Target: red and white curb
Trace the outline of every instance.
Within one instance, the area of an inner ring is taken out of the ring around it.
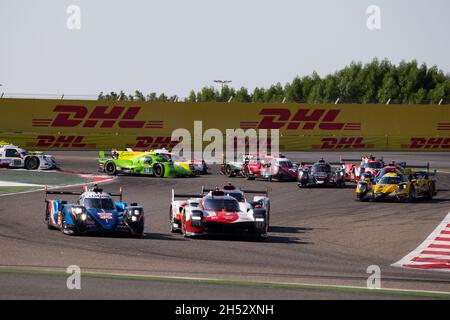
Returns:
[[[440,271],[450,272],[450,212],[440,224],[429,236],[422,244],[409,254],[399,261],[391,265],[397,267],[418,269]]]

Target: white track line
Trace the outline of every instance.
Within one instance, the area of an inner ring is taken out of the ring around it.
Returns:
[[[43,185],[36,184],[22,183],[18,182],[4,181],[0,181],[0,187],[43,187]]]
[[[394,267],[398,267],[446,272],[450,272],[450,212],[433,232],[429,235],[427,239],[414,250],[399,261],[393,264]]]
[[[112,177],[105,180],[92,182],[83,183],[70,185],[54,186],[48,186],[48,190],[58,189],[62,189],[75,187],[90,186],[97,184],[104,184],[109,183],[116,179],[115,177]],[[41,192],[46,189],[42,188],[38,189],[12,193],[0,194],[0,197],[5,197],[15,195],[25,194],[30,193]]]

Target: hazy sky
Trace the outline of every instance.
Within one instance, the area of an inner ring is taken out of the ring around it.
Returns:
[[[159,0],[0,0],[0,83],[4,85],[0,90],[10,93],[55,94],[96,94],[100,91],[123,90],[130,92],[138,89],[146,93],[153,91],[187,96],[190,90],[213,84],[213,79],[231,79],[234,87],[246,86],[252,89],[256,86],[267,86],[273,83],[290,81],[297,75],[306,75],[315,70],[322,75],[333,72],[354,60],[368,63],[373,57],[388,58],[396,63],[403,59],[416,59],[450,72],[450,1],[446,0],[339,0]],[[365,11],[369,5],[378,5],[381,9],[381,30],[369,30],[366,25],[368,15]],[[66,12],[68,5],[78,5],[81,10],[81,30],[69,30],[66,25],[69,16]]]

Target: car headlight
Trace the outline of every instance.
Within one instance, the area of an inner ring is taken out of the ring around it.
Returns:
[[[406,187],[406,185],[402,184],[401,184],[397,186],[397,189],[399,192],[404,190]]]
[[[87,216],[84,212],[83,215],[82,213],[80,217],[82,221],[86,221],[87,217]]]
[[[83,209],[80,207],[73,207],[71,210],[73,214],[78,215],[82,213],[83,213]]]

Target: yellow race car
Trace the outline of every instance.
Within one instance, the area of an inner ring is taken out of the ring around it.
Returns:
[[[376,183],[372,183],[370,179],[365,179],[362,181],[358,182],[356,190],[357,200],[361,201],[376,200],[392,200],[406,202],[412,202],[419,198],[426,199],[431,199],[437,194],[436,190],[435,181],[430,178],[430,174],[427,172],[416,172],[409,175],[396,172],[390,172],[382,176]]]

